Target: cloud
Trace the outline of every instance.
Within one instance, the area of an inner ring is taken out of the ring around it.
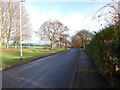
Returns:
[[[44,12],[44,13],[41,11],[35,8],[33,8],[32,6],[27,8],[30,15],[30,17],[33,29],[35,30],[33,31],[37,31],[44,22],[48,20],[54,20],[56,19],[60,21],[71,30],[68,32],[70,35],[73,35],[78,31],[82,29],[86,29],[92,31],[98,31],[100,27],[98,22],[94,21],[92,21],[91,16],[89,16],[85,18],[85,15],[83,15],[80,13],[76,12],[72,13],[67,16],[61,16],[61,13],[60,15],[59,11],[52,10],[48,12]],[[32,39],[35,43],[35,40],[37,44],[39,39],[36,35],[37,34],[33,34],[33,38]]]
[[[109,2],[114,2],[111,0],[26,0],[26,2],[94,2],[92,1],[97,2],[106,2],[104,1]],[[119,0],[115,0],[113,1],[117,1]],[[15,0],[15,1],[16,1],[17,0]]]

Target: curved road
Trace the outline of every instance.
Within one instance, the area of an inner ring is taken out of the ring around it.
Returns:
[[[5,88],[69,88],[71,84],[72,79],[74,74],[76,65],[78,58],[80,49],[73,48],[71,49],[66,51],[53,55],[40,59],[35,61],[20,65],[7,69],[3,71],[2,72],[2,87]]]

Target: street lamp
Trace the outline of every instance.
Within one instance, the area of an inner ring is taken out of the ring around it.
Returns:
[[[22,36],[21,23],[22,23],[21,18],[21,3],[26,1],[24,0],[20,0],[20,60],[22,60],[22,55],[23,57],[22,50]]]
[[[118,20],[120,24],[120,0],[118,3]]]

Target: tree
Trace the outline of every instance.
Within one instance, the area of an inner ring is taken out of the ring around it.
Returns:
[[[59,41],[62,34],[64,34],[65,31],[70,30],[65,26],[61,23],[61,22],[57,20],[52,20],[54,21],[48,20],[50,21],[46,21],[45,24],[44,22],[37,33],[37,35],[38,33],[41,39],[46,39],[50,40],[51,44],[51,49],[53,49],[54,45]]]
[[[61,48],[62,47],[68,48],[67,47],[69,35],[67,34],[62,34],[58,37],[60,38],[56,41],[57,43],[56,42],[57,46],[57,47]]]
[[[1,7],[0,8],[0,13],[1,13],[0,15],[1,19],[0,17],[1,21],[0,23],[1,27],[1,35],[0,33],[1,41],[0,39],[1,44],[4,44],[6,40],[7,42],[7,43],[6,47],[9,48],[9,42],[12,41],[14,42],[16,46],[19,44],[20,38],[20,5],[19,7],[20,3],[21,2],[12,2],[12,0],[11,1],[5,2],[0,2]],[[29,38],[31,35],[31,33],[30,33],[32,29],[31,29],[29,21],[29,18],[24,6],[22,5],[21,11],[22,11],[21,19],[22,25],[21,24],[22,28],[22,32],[23,40],[29,39]]]
[[[76,35],[75,34],[72,38],[72,43],[73,47],[82,47],[83,45],[81,43],[81,39]]]
[[[5,3],[2,2],[0,2],[0,5],[1,7],[0,7],[0,43],[3,45],[3,43],[5,39],[5,36],[6,36],[6,29],[7,27],[5,25],[6,25],[6,23],[8,23],[7,17],[8,18],[5,12],[7,11],[7,6],[5,5]],[[8,24],[7,25],[8,25]],[[4,27],[5,26],[5,27]]]
[[[93,17],[93,19],[97,19],[98,18],[100,22],[100,19],[104,17],[106,22],[108,23],[108,27],[112,25],[114,25],[115,35],[116,37],[115,38],[118,42],[119,33],[120,31],[118,27],[120,26],[120,1],[110,0],[113,1],[113,2],[107,4],[102,7],[98,10],[96,12]],[[109,9],[107,11],[107,13],[105,9]]]
[[[120,22],[120,11],[119,13],[120,5],[120,1],[116,2],[113,0],[114,2],[109,3],[105,5],[98,10],[96,12],[93,17],[93,19],[97,19],[98,18],[100,22],[100,19],[103,17],[105,17],[105,21],[109,24],[107,25],[111,24],[109,25],[116,23],[116,22]],[[104,9],[109,9],[107,11]]]
[[[21,14],[21,23],[22,37],[22,41],[29,40],[29,38],[31,37],[32,27],[31,29],[31,24],[28,22],[30,22],[28,13],[27,12],[24,6],[22,4],[21,11],[22,11]],[[16,22],[14,24],[14,28],[15,26],[16,30],[15,29],[12,37],[12,39],[15,45],[15,49],[17,46],[18,44],[19,46],[20,40],[20,15],[18,14],[16,16]],[[19,13],[21,12],[17,12]],[[19,8],[18,7],[18,9],[19,9]]]
[[[72,39],[72,43],[74,47],[85,47],[85,44],[91,40],[93,36],[93,33],[90,32],[86,30],[82,30],[80,31],[73,36]]]
[[[95,13],[94,18],[95,20],[98,16],[99,20],[103,17],[106,16],[105,19],[105,20],[108,24],[107,29],[109,29],[114,31],[114,38],[112,35],[111,38],[112,38],[111,41],[107,40],[106,41],[105,45],[109,45],[105,48],[102,44],[102,48],[104,48],[104,52],[106,49],[106,56],[103,57],[112,57],[112,60],[108,59],[107,61],[107,58],[105,62],[107,62],[111,61],[112,63],[112,65],[110,67],[112,67],[113,71],[112,73],[113,77],[115,75],[117,70],[116,71],[116,67],[120,67],[120,58],[119,60],[120,55],[120,51],[118,50],[120,47],[119,43],[120,41],[120,1],[116,1],[112,0],[114,1],[111,3],[109,3],[102,7]],[[109,8],[108,12],[105,12],[105,9],[108,9]],[[107,28],[102,29],[104,30]],[[107,54],[110,53],[112,54]],[[115,58],[116,60],[113,59]],[[110,34],[109,32],[108,34]],[[109,69],[111,68],[107,68]],[[99,13],[100,12],[102,13]],[[107,18],[108,17],[110,18]],[[112,26],[112,29],[111,28]],[[111,74],[111,71],[110,72]]]

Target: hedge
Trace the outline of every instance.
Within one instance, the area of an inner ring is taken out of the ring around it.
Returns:
[[[120,84],[120,24],[114,24],[116,25],[112,25],[103,29],[97,33],[96,34],[89,44],[86,45],[86,49],[88,53],[93,59],[95,63],[101,74],[107,78],[109,82],[112,86],[113,87],[118,87],[120,86],[116,84]]]

